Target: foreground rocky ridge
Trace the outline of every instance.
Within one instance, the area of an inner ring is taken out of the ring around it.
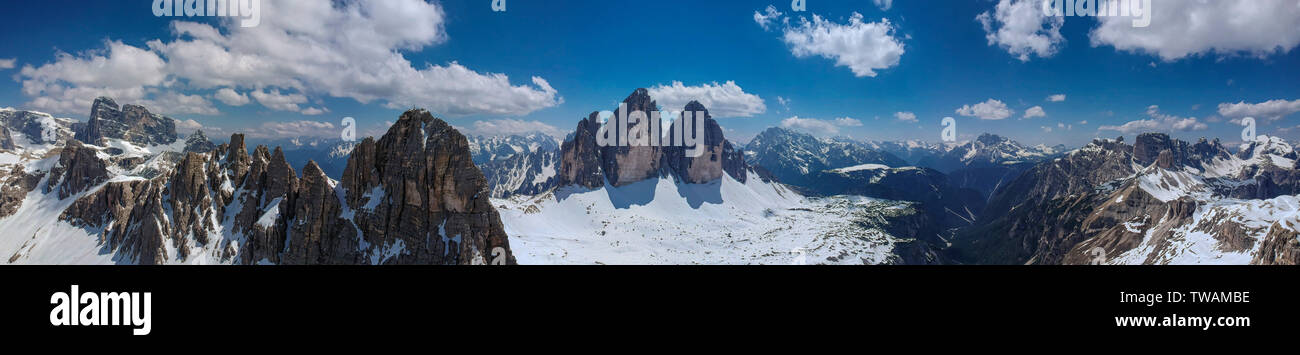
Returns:
[[[33,259],[33,255],[56,254],[71,234],[87,234],[99,251],[88,259],[137,264],[204,263],[343,264],[511,264],[515,261],[497,213],[489,203],[487,182],[472,162],[464,135],[422,109],[406,112],[381,139],[366,138],[350,155],[342,181],[331,180],[314,161],[306,164],[300,177],[279,148],[257,147],[250,153],[241,134],[234,134],[226,145],[214,146],[200,133],[178,142],[171,120],[130,104],[118,111],[110,99],[97,100],[90,124],[73,126],[79,137],[94,139],[98,145],[69,140],[50,152],[52,158],[16,165],[0,176],[0,195],[12,219],[0,214],[0,224],[37,224],[31,235],[10,236],[31,240],[13,242],[19,249],[7,258],[10,263],[61,263],[77,261]]]

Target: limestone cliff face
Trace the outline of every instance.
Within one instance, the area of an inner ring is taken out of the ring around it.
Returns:
[[[110,178],[104,163],[97,155],[106,153],[71,140],[61,153],[59,164],[49,172],[47,191],[63,198],[77,197],[59,218],[99,236],[106,250],[114,252],[119,263],[159,264],[192,262],[258,264],[511,264],[516,263],[497,212],[489,203],[488,187],[482,173],[473,165],[464,135],[422,109],[408,112],[379,141],[369,137],[352,152],[343,181],[331,180],[314,161],[307,164],[300,175],[288,164],[281,149],[258,146],[249,153],[242,134],[234,134],[226,145],[188,151],[176,164],[153,178]],[[15,186],[32,178],[9,180]]]
[[[600,147],[602,168],[609,183],[617,187],[659,176],[663,162],[664,151],[662,147],[649,145],[634,146],[629,143],[625,145],[610,144],[604,147]],[[658,110],[657,104],[649,95],[647,89],[637,89],[623,101],[625,109],[618,109],[605,125],[611,142],[631,142],[635,140],[650,140],[648,129],[638,130],[634,128],[638,125],[658,124],[651,122],[650,113]],[[627,127],[627,132],[623,132],[622,127]]]
[[[101,97],[94,101],[89,119],[76,136],[78,140],[92,144],[97,144],[100,139],[107,138],[122,139],[140,145],[161,145],[174,143],[177,139],[174,119],[153,114],[142,106],[136,105],[119,106],[113,99]]]
[[[608,133],[608,142],[619,142],[625,124],[631,132],[640,121],[640,114],[634,117],[632,113],[639,110],[647,114],[659,108],[645,89],[638,89],[623,101],[626,111],[617,110],[609,120],[602,125],[597,112],[580,121],[575,132],[562,144],[557,186],[580,186],[588,188],[600,188],[607,182],[616,187],[663,176],[670,176],[683,183],[700,184],[716,181],[726,174],[741,182],[746,181],[749,168],[744,159],[743,152],[726,140],[718,123],[699,102],[691,102],[684,108],[683,112],[699,112],[703,119],[694,121],[690,127],[683,126],[682,120],[675,120],[673,125],[660,128],[660,146],[617,146],[613,143],[603,147],[598,144],[598,137],[602,132],[602,126]],[[669,132],[682,128],[689,136],[697,132],[695,124],[703,125],[703,137],[698,137],[703,154],[697,157],[686,153],[689,147],[672,146],[679,140]],[[628,139],[639,139],[643,136],[635,136]]]
[[[699,149],[703,149],[703,154],[697,157],[692,156],[688,151],[688,147],[678,147],[671,143],[677,143],[677,137],[668,133],[669,146],[665,148],[664,160],[670,171],[679,179],[687,183],[700,184],[722,179],[724,173],[730,175],[735,179],[742,182],[746,181],[746,169],[742,152],[725,139],[721,127],[702,104],[694,100],[684,107],[683,114],[694,113],[698,117],[687,125],[683,119],[675,120],[668,132],[692,132],[703,131],[704,136]],[[697,130],[696,125],[704,125],[703,130]]]
[[[472,264],[495,261],[513,264],[514,260],[498,214],[489,201],[490,191],[483,174],[473,163],[465,137],[443,121],[422,110],[413,110],[405,113],[380,140],[366,139],[352,153],[341,184],[345,191],[343,208],[355,213],[356,228],[362,232],[363,244],[389,251],[400,250],[393,258],[401,263]]]

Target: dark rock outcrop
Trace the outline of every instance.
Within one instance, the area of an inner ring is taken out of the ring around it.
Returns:
[[[468,150],[466,138],[445,122],[422,110],[413,110],[405,113],[380,140],[365,139],[353,152],[341,184],[345,191],[345,208],[355,212],[355,224],[363,236],[363,244],[383,249],[382,255],[371,255],[372,260],[390,260],[395,263],[472,264],[494,261],[511,264],[515,261],[497,211],[490,203],[486,179],[474,164]]]
[[[64,199],[108,180],[109,176],[106,163],[98,157],[96,150],[85,146],[76,141],[69,140],[61,151],[58,165],[50,171],[51,180],[47,185],[45,190],[46,194],[57,189],[59,198]]]
[[[653,130],[645,127],[659,126],[658,122],[653,121],[651,113],[658,110],[658,106],[645,89],[637,89],[622,102],[624,106],[616,110],[604,127],[610,142],[619,142],[619,144],[610,144],[600,148],[601,166],[607,181],[613,186],[618,187],[660,176],[664,160],[663,147],[648,143],[653,140]],[[639,140],[647,143],[642,145],[634,144]],[[644,128],[638,130],[638,126]]]
[[[171,118],[153,114],[141,105],[127,105],[119,107],[117,103],[110,98],[100,97],[93,102],[90,117],[83,128],[77,132],[76,139],[91,144],[98,144],[99,140],[105,138],[122,139],[140,145],[162,145],[174,143],[177,139],[175,120]]]
[[[593,112],[587,118],[580,121],[574,133],[561,146],[560,168],[557,185],[562,186],[576,185],[588,188],[598,188],[604,186],[604,177],[601,167],[601,155],[596,136],[601,126],[599,112]]]
[[[202,130],[197,130],[186,139],[186,145],[183,152],[202,153],[208,153],[217,149],[217,146],[208,139]]]
[[[744,159],[744,152],[727,140],[720,125],[711,117],[706,107],[698,102],[688,103],[683,112],[698,112],[702,117],[692,120],[693,124],[703,125],[703,137],[696,137],[703,152],[697,157],[688,153],[685,136],[695,136],[696,126],[685,127],[683,120],[675,120],[672,126],[662,127],[649,114],[659,109],[645,89],[638,89],[622,102],[626,107],[616,111],[608,121],[602,124],[597,111],[580,121],[576,130],[561,146],[557,186],[580,186],[588,188],[600,188],[607,182],[616,187],[663,176],[672,176],[682,183],[701,184],[718,180],[725,174],[743,183],[748,179],[749,164]],[[618,146],[620,139],[644,139],[645,146]],[[634,128],[644,120],[649,120],[648,125],[659,127],[639,130]],[[599,143],[601,134],[606,134],[607,146],[602,147]],[[681,128],[684,136],[681,140],[671,133]],[[621,137],[624,125],[633,137]],[[653,137],[657,130],[659,137]]]
[[[743,154],[725,139],[721,127],[704,106],[697,101],[692,101],[683,108],[683,115],[690,113],[697,115],[690,125],[685,125],[682,119],[675,120],[668,132],[696,132],[698,128],[693,125],[704,125],[702,141],[693,149],[704,150],[700,156],[694,158],[688,152],[692,147],[680,146],[682,142],[678,142],[676,136],[668,134],[664,157],[666,165],[679,180],[688,183],[698,184],[707,183],[722,178],[724,173],[741,182],[747,181],[746,170]],[[687,137],[695,133],[686,133]],[[696,137],[696,141],[702,138]]]

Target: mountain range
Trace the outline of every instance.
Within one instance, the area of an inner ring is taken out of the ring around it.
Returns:
[[[541,134],[489,137],[465,135],[423,109],[404,112],[382,137],[353,142],[292,140],[283,147],[258,146],[250,151],[240,133],[218,146],[201,131],[179,137],[174,119],[100,97],[84,123],[31,111],[0,109],[0,255],[7,263],[234,264],[648,264],[1295,264],[1300,261],[1300,157],[1288,142],[1263,135],[1234,149],[1215,140],[1181,141],[1160,133],[1096,140],[1080,148],[1028,146],[988,133],[970,141],[939,144],[822,138],[783,128],[768,128],[744,146],[734,145],[701,102],[688,102],[682,112],[702,112],[702,121],[673,120],[664,131],[688,122],[701,125],[703,155],[692,157],[681,146],[600,146],[601,127],[633,120],[619,112],[603,121],[597,111],[581,119],[563,141]],[[660,108],[646,89],[635,90],[621,102],[630,113]]]

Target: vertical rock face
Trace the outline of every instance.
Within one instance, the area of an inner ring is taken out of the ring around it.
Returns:
[[[663,160],[663,149],[658,146],[645,145],[633,147],[630,143],[625,146],[613,144],[600,148],[602,161],[602,168],[609,183],[617,187],[659,176]],[[658,125],[658,122],[652,122],[651,113],[658,110],[658,106],[650,97],[647,89],[638,89],[623,101],[625,109],[619,108],[606,124],[610,142],[631,142],[635,140],[651,140],[649,129],[636,130],[636,126]],[[623,132],[623,127],[627,128],[628,132]]]
[[[383,252],[371,255],[371,262],[455,264],[485,263],[490,260],[511,264],[515,262],[497,212],[490,204],[488,187],[485,179],[470,157],[466,138],[446,123],[421,110],[405,112],[380,140],[367,139],[358,145],[349,161],[341,185],[345,190],[346,209],[356,214],[353,220],[363,236],[362,244],[377,247]]]
[[[745,161],[743,152],[726,140],[718,123],[710,116],[706,107],[698,102],[691,102],[684,108],[684,112],[701,112],[704,118],[695,120],[692,124],[703,124],[704,137],[698,137],[703,154],[698,157],[688,156],[686,147],[675,147],[673,143],[679,143],[672,134],[674,126],[683,125],[682,120],[676,120],[673,125],[661,128],[659,144],[645,147],[621,147],[616,145],[621,136],[623,121],[628,120],[627,129],[634,132],[640,117],[631,121],[632,112],[640,110],[650,119],[649,113],[659,109],[645,89],[638,89],[625,100],[626,112],[617,112],[602,125],[598,112],[579,122],[577,129],[561,148],[559,175],[556,185],[561,186],[575,185],[590,188],[603,187],[606,181],[617,187],[652,178],[671,175],[684,183],[707,183],[722,178],[724,173],[742,182],[746,181],[749,167]],[[597,139],[604,125],[610,146],[600,147]],[[688,134],[694,134],[696,126],[680,126]]]
[[[57,188],[59,198],[64,199],[108,180],[107,164],[98,157],[95,150],[84,146],[78,142],[69,140],[61,152],[58,165],[51,170],[52,181],[46,187],[46,194]]]
[[[678,179],[684,182],[697,184],[710,182],[721,178],[725,172],[740,182],[746,181],[746,172],[743,154],[725,139],[720,125],[715,121],[704,106],[697,101],[692,101],[684,107],[683,114],[694,113],[698,116],[688,125],[682,120],[676,120],[669,129],[674,132],[680,129],[684,132],[696,132],[696,125],[703,125],[704,136],[698,148],[704,151],[699,157],[692,157],[687,151],[689,147],[676,147],[677,137],[670,134],[667,140],[670,144],[665,149],[664,158],[668,167]],[[702,139],[696,136],[696,140]]]
[[[0,125],[0,150],[8,150],[15,149],[16,147],[13,142],[13,139],[11,134],[7,127]]]
[[[592,112],[587,119],[581,120],[571,138],[566,140],[561,147],[561,157],[558,186],[566,186],[575,185],[590,188],[598,188],[604,186],[604,177],[601,167],[601,157],[596,135],[601,125],[599,112]]]
[[[82,129],[77,132],[76,138],[80,141],[95,144],[101,139],[106,138],[122,139],[140,145],[161,145],[174,143],[177,139],[174,119],[153,114],[143,107],[138,105],[128,105],[119,107],[117,103],[110,98],[100,97],[93,103],[89,119]]]
[[[282,264],[359,264],[363,262],[356,228],[349,221],[342,218],[342,205],[335,191],[335,185],[315,162],[310,162],[304,168],[300,186],[292,213],[294,221],[289,227],[289,236],[284,250]]]

